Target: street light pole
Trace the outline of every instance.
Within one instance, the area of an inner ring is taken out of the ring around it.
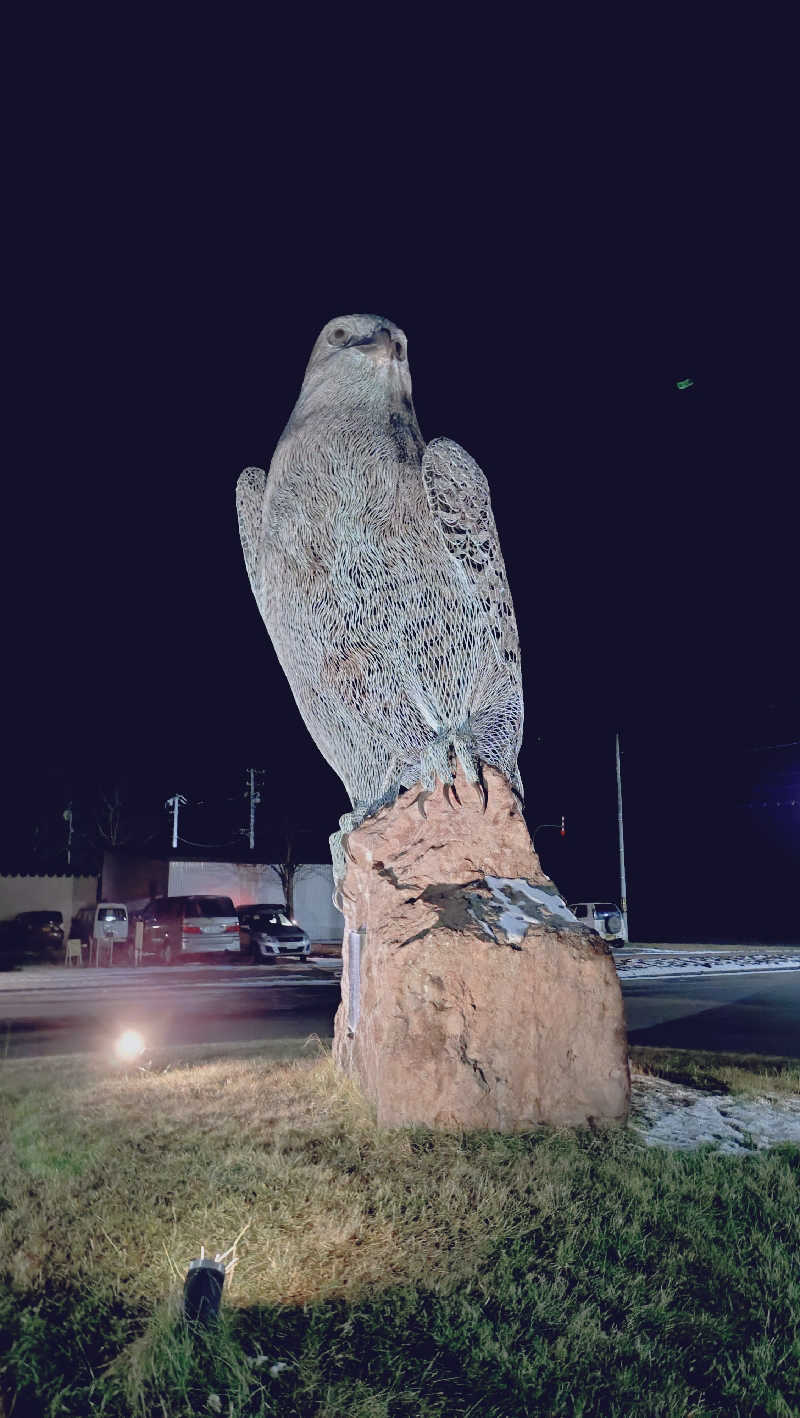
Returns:
[[[535,838],[538,832],[544,828],[553,828],[560,831],[562,838],[566,835],[565,822],[564,816],[562,816],[560,824],[552,823],[545,823],[537,826],[532,834],[531,843],[535,851]]]
[[[618,833],[620,872],[620,883],[621,899],[620,904],[624,922],[627,926],[627,904],[624,848],[621,773],[620,737],[618,731],[616,737],[616,768],[618,819]]]
[[[62,815],[67,824],[67,843],[66,854],[67,864],[71,865],[71,846],[73,834],[73,819],[72,804],[70,802]]]

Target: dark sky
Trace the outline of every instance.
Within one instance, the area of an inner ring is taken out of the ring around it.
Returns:
[[[156,811],[176,788],[209,805],[184,819],[192,840],[228,841],[246,766],[264,768],[263,832],[285,811],[308,827],[317,853],[347,805],[343,789],[306,734],[253,602],[239,549],[233,488],[243,465],[268,466],[319,328],[334,314],[377,310],[406,329],[417,413],[424,436],[451,435],[472,453],[487,474],[519,623],[526,691],[526,734],[521,759],[530,828],[567,815],[568,837],[540,836],[543,862],[570,899],[618,896],[613,733],[623,732],[628,884],[634,935],[798,935],[797,895],[800,813],[771,805],[800,799],[798,748],[763,750],[799,739],[794,400],[787,350],[785,204],[780,145],[784,89],[749,55],[750,83],[697,36],[666,76],[653,62],[634,76],[594,67],[592,34],[518,62],[513,35],[455,36],[459,63],[438,68],[435,87],[411,52],[357,64],[343,37],[314,35],[313,52],[216,29],[104,32],[71,19],[21,40],[12,170],[17,246],[9,270],[15,314],[14,437],[5,495],[3,660],[7,683],[2,854],[18,862],[36,815],[58,823],[63,799],[124,777],[141,812]],[[748,34],[726,31],[725,54],[746,56]]]

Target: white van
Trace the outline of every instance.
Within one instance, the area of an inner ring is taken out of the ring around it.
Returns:
[[[628,939],[627,921],[619,906],[613,903],[590,903],[572,903],[569,908],[579,921],[593,929],[607,939],[612,939],[618,943],[625,943]]]
[[[74,933],[89,950],[91,958],[95,958],[97,941],[103,942],[111,938],[115,947],[127,946],[129,925],[127,906],[123,903],[100,902],[96,905],[83,908],[76,917]]]

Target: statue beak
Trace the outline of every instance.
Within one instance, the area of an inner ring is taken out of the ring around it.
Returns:
[[[384,326],[374,331],[372,335],[353,342],[354,346],[369,354],[380,362],[391,361],[394,356],[394,342],[391,332]]]

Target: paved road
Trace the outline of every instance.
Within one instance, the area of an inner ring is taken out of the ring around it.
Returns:
[[[622,986],[630,1044],[781,1055],[800,1059],[800,970],[691,977],[675,980],[625,980]]]
[[[139,1029],[153,1049],[169,1045],[294,1038],[317,1034],[322,1038],[333,1037],[333,1020],[340,996],[338,971],[305,963],[280,962],[272,966],[186,964],[168,969],[157,967],[67,970],[62,967],[31,969],[0,976],[0,1058],[106,1050],[123,1029]]]
[[[156,968],[68,971],[60,967],[0,975],[0,1058],[105,1049],[123,1028],[138,1028],[153,1046],[305,1037],[315,1032],[322,1038],[332,1038],[333,1019],[339,1000],[339,979],[335,967],[283,962],[268,967],[184,965],[170,969]],[[800,970],[622,982],[630,1043],[783,1055],[800,1058]]]

